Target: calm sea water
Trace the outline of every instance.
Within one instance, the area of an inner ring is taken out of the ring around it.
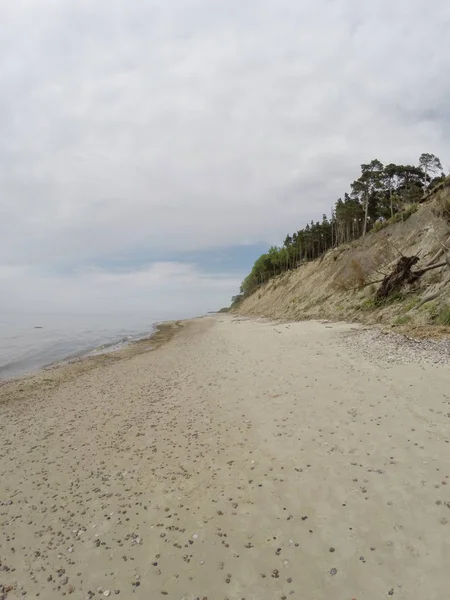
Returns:
[[[126,314],[67,314],[63,315],[37,314],[0,314],[0,379],[7,379],[35,371],[50,364],[79,356],[87,355],[93,352],[108,352],[119,348],[131,341],[145,337],[152,333],[157,322],[170,319],[187,317],[191,315],[176,315]]]

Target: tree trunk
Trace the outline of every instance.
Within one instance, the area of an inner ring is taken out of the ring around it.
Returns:
[[[363,238],[366,234],[367,230],[368,210],[368,197],[366,192],[365,197],[364,217],[363,234]]]
[[[425,165],[424,172],[424,183],[423,190],[424,194],[426,192],[427,180],[427,173],[428,169],[427,165]]]

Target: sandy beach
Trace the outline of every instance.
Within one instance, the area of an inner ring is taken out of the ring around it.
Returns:
[[[244,600],[368,600],[386,598],[409,600],[442,600],[448,597],[450,554],[450,366],[400,358],[402,350],[372,353],[359,328],[348,324],[309,322],[281,324],[221,315],[165,326],[155,338],[117,353],[51,369],[0,386],[0,599],[102,598]]]

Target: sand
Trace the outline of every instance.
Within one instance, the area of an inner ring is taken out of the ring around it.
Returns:
[[[441,600],[448,597],[450,554],[450,366],[382,361],[352,345],[358,333],[352,325],[314,322],[280,324],[219,315],[168,326],[158,339],[115,354],[53,369],[0,386],[0,598],[103,598],[238,599],[365,600],[384,598]]]

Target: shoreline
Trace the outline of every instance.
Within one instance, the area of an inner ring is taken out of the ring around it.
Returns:
[[[155,324],[153,332],[148,336],[130,342],[115,350],[93,354],[85,354],[75,357],[62,360],[40,368],[35,371],[7,379],[0,379],[0,405],[3,401],[1,392],[11,386],[20,386],[32,387],[44,381],[47,385],[50,381],[66,380],[70,378],[77,377],[90,370],[103,367],[113,363],[129,359],[143,353],[158,349],[161,345],[169,341],[177,332],[189,322],[204,317],[195,317],[191,319],[187,319],[161,322]]]
[[[34,378],[43,373],[50,373],[58,369],[86,363],[86,368],[96,368],[108,363],[107,357],[111,355],[114,360],[122,360],[153,349],[151,342],[156,341],[155,349],[174,335],[177,328],[185,327],[187,323],[201,319],[226,315],[232,318],[283,324],[306,323],[342,323],[355,328],[385,335],[386,339],[393,338],[403,340],[405,344],[412,341],[424,346],[428,345],[435,346],[435,351],[441,351],[440,346],[448,342],[450,348],[450,330],[446,327],[424,328],[403,326],[395,328],[377,324],[369,324],[356,321],[344,321],[336,319],[308,319],[301,320],[275,319],[261,315],[242,315],[238,312],[230,312],[211,311],[204,315],[190,318],[156,322],[152,333],[124,342],[114,342],[106,346],[84,351],[78,355],[69,356],[33,370],[29,372],[8,378],[0,379],[0,390],[5,385]],[[450,349],[448,351],[450,361]]]

